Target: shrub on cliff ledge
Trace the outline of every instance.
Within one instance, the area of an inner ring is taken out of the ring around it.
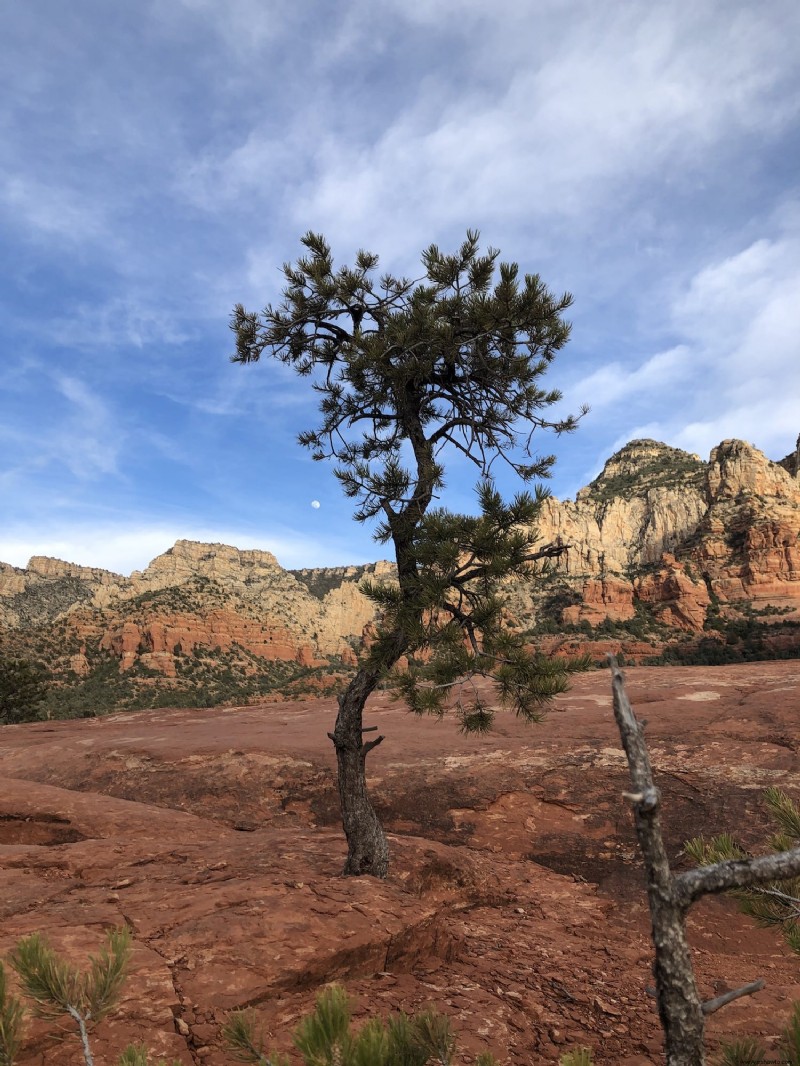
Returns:
[[[547,477],[555,457],[535,454],[531,443],[537,430],[571,431],[578,421],[571,416],[549,422],[543,413],[560,399],[560,393],[541,389],[541,380],[571,331],[563,316],[572,301],[570,295],[554,296],[537,275],[520,276],[517,264],[499,263],[495,249],[480,255],[477,233],[470,233],[456,254],[444,255],[434,244],[422,253],[423,276],[415,281],[377,274],[378,256],[361,250],[353,267],[334,269],[330,248],[322,236],[309,233],[301,240],[308,254],[283,269],[286,285],[281,303],[254,314],[237,305],[231,319],[237,346],[233,361],[248,364],[268,354],[308,378],[320,396],[320,424],[298,437],[316,460],[332,459],[345,495],[357,502],[356,521],[377,521],[376,540],[394,545],[398,584],[364,582],[364,589],[383,611],[379,635],[342,696],[332,740],[336,749],[343,823],[348,842],[347,874],[386,876],[389,861],[385,836],[366,792],[365,759],[383,737],[364,741],[363,707],[377,685],[389,678],[416,713],[443,714],[447,696],[456,689],[463,728],[487,729],[493,713],[479,698],[472,678],[491,675],[498,683],[500,699],[525,718],[535,720],[548,700],[566,687],[566,666],[529,652],[522,636],[505,626],[498,581],[507,575],[528,573],[534,561],[559,555],[562,546],[535,547],[530,528],[546,495],[540,487],[505,504],[494,484],[495,465],[504,462],[525,482]],[[432,507],[444,486],[444,456],[464,457],[476,467],[480,513],[476,518]],[[409,664],[406,672],[393,672],[400,659]]]

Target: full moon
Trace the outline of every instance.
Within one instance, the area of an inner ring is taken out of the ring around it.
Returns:
[[[311,507],[315,509],[319,509],[321,505],[319,501],[317,500],[312,500],[311,503]]]

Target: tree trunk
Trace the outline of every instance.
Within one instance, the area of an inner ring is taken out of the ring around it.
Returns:
[[[704,1020],[702,1005],[696,986],[684,924],[686,907],[671,872],[662,834],[660,820],[660,794],[654,785],[650,761],[641,723],[636,718],[625,691],[623,677],[615,660],[610,656],[614,712],[636,793],[624,794],[633,804],[635,826],[647,877],[647,889],[655,954],[654,970],[659,1017],[664,1034],[667,1066],[702,1066],[705,1062],[703,1038]]]
[[[365,770],[367,754],[384,739],[381,735],[368,742],[363,741],[363,710],[367,699],[378,683],[379,674],[363,666],[339,698],[339,709],[334,732],[329,734],[336,750],[338,769],[338,784],[343,827],[348,845],[348,853],[343,874],[353,876],[371,875],[382,878],[388,873],[388,842],[368,795]]]
[[[328,734],[336,749],[338,769],[338,784],[343,827],[348,845],[348,854],[343,872],[345,876],[371,875],[381,878],[387,877],[389,855],[387,839],[368,795],[366,781],[366,756],[385,739],[380,735],[369,741],[363,741],[363,734],[378,727],[363,727],[363,710],[371,693],[408,649],[408,636],[400,625],[380,638],[345,691],[338,699],[339,707],[334,732]],[[413,603],[416,592],[417,570],[413,547],[413,537],[419,519],[409,520],[406,514],[395,516],[391,524],[398,569],[398,581],[408,603]],[[430,499],[431,489],[420,508],[423,514]]]
[[[645,863],[653,942],[655,947],[654,971],[659,1016],[664,1034],[667,1066],[701,1066],[705,1063],[704,1050],[704,1018],[701,1001],[696,987],[690,953],[685,931],[685,911],[676,899],[675,886],[663,844],[657,802],[651,807],[641,802],[634,807],[636,830]]]

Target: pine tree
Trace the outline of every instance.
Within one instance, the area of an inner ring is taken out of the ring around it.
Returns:
[[[508,575],[528,574],[565,550],[562,545],[537,546],[530,529],[547,494],[540,487],[505,504],[495,486],[495,468],[504,463],[525,483],[548,476],[555,457],[534,453],[536,431],[571,432],[577,418],[546,419],[545,412],[561,398],[557,390],[543,390],[541,380],[571,332],[563,315],[572,302],[569,293],[556,298],[536,275],[520,276],[517,264],[501,263],[496,250],[480,254],[478,234],[470,232],[457,253],[445,256],[434,244],[422,254],[423,276],[416,280],[378,274],[378,256],[361,251],[353,266],[334,269],[330,248],[322,236],[308,232],[302,240],[307,254],[283,268],[286,284],[281,302],[257,314],[236,306],[230,324],[236,335],[234,362],[248,364],[270,355],[310,380],[320,397],[320,423],[298,437],[316,460],[331,460],[346,496],[356,501],[355,520],[376,523],[375,539],[393,545],[397,568],[397,584],[370,582],[364,588],[383,612],[379,635],[338,702],[338,716],[331,736],[337,755],[340,801],[348,851],[345,874],[385,876],[388,868],[387,841],[366,791],[366,757],[384,738],[364,739],[363,709],[378,684],[392,682],[416,713],[442,714],[453,692],[464,730],[483,730],[491,724],[492,707],[480,698],[475,678],[494,677],[501,701],[528,720],[537,720],[549,700],[567,686],[568,664],[530,653],[523,639],[504,624],[500,583]],[[476,468],[480,512],[476,518],[433,506],[444,486],[446,455],[464,457]],[[401,659],[409,663],[405,673],[395,669]]]

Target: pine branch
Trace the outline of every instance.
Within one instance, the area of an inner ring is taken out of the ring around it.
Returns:
[[[0,962],[0,1066],[12,1066],[21,1045],[24,1014],[24,1009],[19,1000],[8,992],[4,967]]]
[[[243,1011],[236,1011],[229,1014],[222,1028],[221,1035],[232,1054],[238,1061],[253,1063],[257,1066],[289,1066],[288,1058],[267,1053],[263,1035],[257,1024],[255,1012],[251,1009]]]
[[[86,1066],[93,1066],[93,1058],[89,1041],[89,1027],[107,1014],[117,1002],[124,978],[131,947],[130,932],[124,928],[110,931],[107,940],[98,957],[90,957],[90,970],[83,973],[71,966],[51,948],[39,933],[20,939],[8,958],[19,976],[23,992],[34,1001],[35,1013],[44,1018],[57,1018],[64,1014],[72,1018],[77,1028]]]

